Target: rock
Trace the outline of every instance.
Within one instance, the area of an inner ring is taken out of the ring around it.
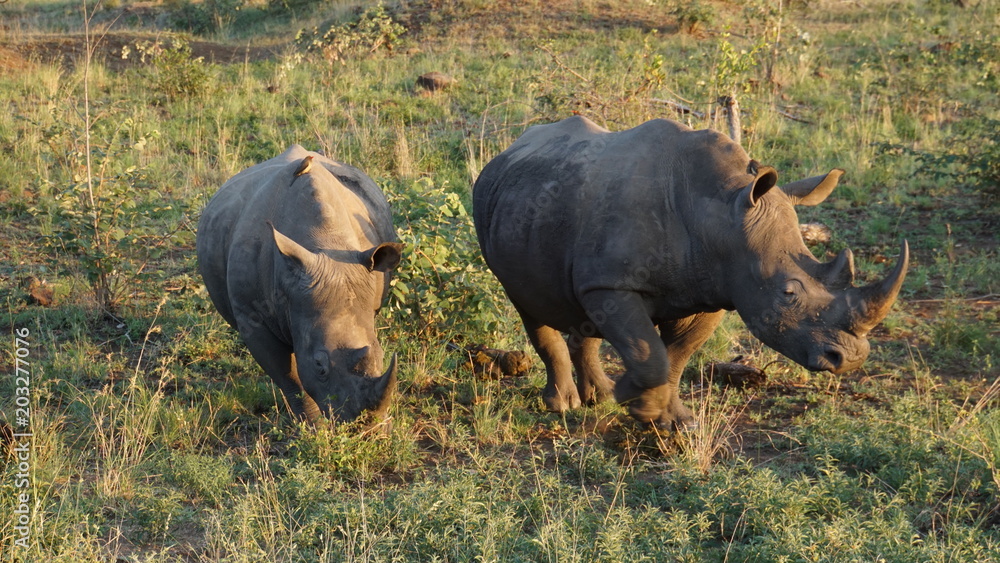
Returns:
[[[482,345],[478,345],[464,348],[469,360],[462,367],[472,370],[477,376],[492,379],[498,379],[502,376],[521,376],[526,375],[532,364],[531,358],[524,352],[499,350],[488,348]]]
[[[22,282],[22,286],[26,288],[27,292],[26,300],[30,304],[36,304],[45,307],[52,305],[54,298],[54,289],[44,280],[40,280],[32,276]]]
[[[444,90],[449,88],[457,82],[454,78],[448,75],[436,71],[421,75],[416,80],[417,85],[427,90],[432,91]]]
[[[830,228],[820,223],[805,223],[800,225],[800,230],[805,243],[811,245],[826,243],[830,241],[832,236],[832,232]]]

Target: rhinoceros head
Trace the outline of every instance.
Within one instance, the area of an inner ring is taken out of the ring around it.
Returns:
[[[279,300],[287,304],[288,320],[299,382],[303,390],[327,417],[347,421],[356,419],[365,409],[380,413],[388,407],[396,386],[396,360],[394,356],[386,372],[380,376],[383,365],[383,351],[376,337],[374,323],[375,313],[380,306],[388,281],[388,274],[400,262],[402,246],[396,242],[385,243],[363,251],[332,251],[312,252],[272,227],[276,247],[275,285]]]
[[[834,170],[827,174],[787,184],[775,190],[778,174],[770,167],[753,167],[750,173],[756,173],[755,179],[738,193],[732,202],[742,226],[749,252],[741,253],[746,261],[741,269],[747,276],[733,276],[737,286],[730,289],[735,307],[753,334],[766,344],[810,370],[840,373],[860,367],[869,353],[868,333],[887,315],[901,288],[908,265],[909,252],[907,242],[903,241],[899,259],[893,271],[883,281],[855,288],[853,256],[849,249],[844,250],[830,262],[822,263],[816,260],[803,242],[794,205],[815,205],[823,201],[836,186],[843,171]]]

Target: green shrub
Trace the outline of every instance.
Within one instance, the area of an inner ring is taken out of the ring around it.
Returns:
[[[197,3],[188,0],[184,0],[179,2],[175,2],[176,6],[169,12],[168,21],[171,27],[179,31],[185,31],[200,35],[211,34],[225,27],[232,19],[235,13],[246,7],[246,0],[207,0]]]
[[[710,3],[697,0],[693,0],[690,2],[679,2],[672,8],[671,12],[677,19],[678,23],[681,27],[685,28],[688,33],[695,33],[700,27],[709,26],[715,22],[717,15],[715,7]]]
[[[496,333],[508,314],[502,304],[506,302],[498,284],[489,272],[479,249],[472,220],[459,195],[447,190],[445,186],[435,186],[431,179],[424,178],[390,196],[390,203],[396,213],[397,232],[404,245],[406,258],[397,269],[392,281],[388,309],[396,319],[392,326],[411,326],[415,332],[426,336],[489,335]]]
[[[101,138],[88,142],[76,137],[71,126],[63,120],[45,131],[49,158],[62,165],[70,177],[64,180],[48,180],[51,197],[42,199],[29,212],[50,222],[51,233],[43,239],[43,245],[60,264],[73,263],[84,272],[99,307],[108,312],[116,312],[136,283],[148,278],[147,265],[161,250],[169,238],[152,219],[152,215],[170,209],[169,204],[163,207],[146,205],[150,186],[142,167],[133,164],[149,142],[160,134],[154,130],[146,130],[142,123],[132,118],[124,118]],[[94,124],[101,128],[111,126],[112,116]]]
[[[168,48],[159,41],[146,41],[135,44],[139,53],[145,76],[150,81],[152,91],[160,95],[163,102],[180,98],[202,96],[208,89],[210,78],[209,66],[202,57],[193,57],[192,49],[187,41],[175,36]],[[127,57],[129,52],[124,50],[123,57]]]
[[[406,28],[393,19],[381,2],[366,10],[357,21],[348,23],[331,25],[321,32],[317,26],[310,31],[303,29],[298,32],[295,41],[298,46],[309,53],[319,53],[331,62],[339,61],[343,65],[345,56],[362,53],[373,53],[381,50],[392,51],[398,44],[401,36],[406,32]]]
[[[384,423],[365,428],[360,422],[340,424],[326,424],[314,426],[303,422],[299,427],[300,434],[293,447],[293,458],[301,465],[341,479],[354,479],[369,480],[381,472],[390,471],[400,473],[408,471],[420,457],[409,428],[401,424]]]
[[[218,506],[230,495],[230,489],[234,482],[232,467],[232,462],[224,456],[216,456],[177,452],[172,452],[170,459],[171,478],[179,485],[185,487],[196,495],[209,501]]]

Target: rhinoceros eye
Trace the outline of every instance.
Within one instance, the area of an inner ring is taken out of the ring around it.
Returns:
[[[785,282],[783,294],[786,299],[792,299],[799,295],[803,288],[802,283],[798,280],[793,279]]]
[[[324,351],[316,351],[313,357],[314,363],[315,361],[316,376],[319,381],[324,382],[328,380],[329,364],[329,355]]]

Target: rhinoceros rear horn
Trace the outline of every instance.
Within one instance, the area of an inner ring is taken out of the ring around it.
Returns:
[[[904,240],[902,244],[899,258],[895,267],[891,274],[883,280],[857,289],[860,293],[860,307],[855,311],[854,328],[861,332],[869,331],[885,318],[896,299],[904,281],[908,266],[909,256],[908,242]]]
[[[368,403],[365,407],[374,417],[381,417],[389,407],[391,403],[397,387],[397,355],[394,353],[389,367],[383,375],[371,382],[367,393]]]

